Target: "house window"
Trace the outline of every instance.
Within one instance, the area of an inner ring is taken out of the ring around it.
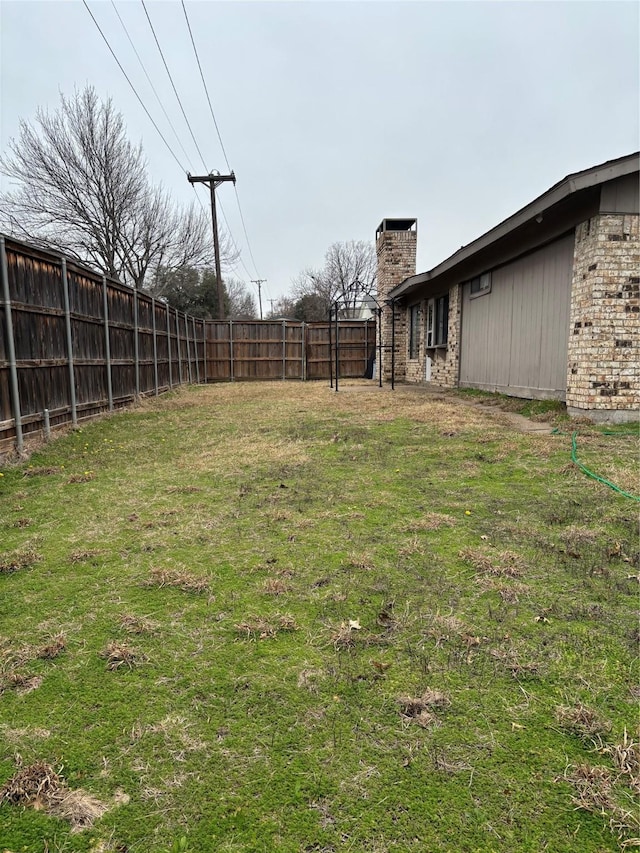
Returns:
[[[409,359],[417,359],[419,355],[419,305],[416,304],[410,307],[409,326]]]
[[[475,297],[490,293],[491,291],[491,273],[485,273],[470,280],[470,293],[471,297]]]
[[[426,312],[426,348],[432,348],[447,345],[448,333],[449,295],[445,295],[428,300]]]

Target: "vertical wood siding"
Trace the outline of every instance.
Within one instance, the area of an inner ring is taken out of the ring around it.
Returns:
[[[460,385],[500,391],[525,396],[565,399],[570,298],[574,242],[574,236],[570,235],[514,262],[492,271],[491,293],[472,298],[468,282],[463,287],[461,342]]]

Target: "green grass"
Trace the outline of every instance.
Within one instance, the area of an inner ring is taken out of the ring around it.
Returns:
[[[557,400],[540,400],[512,397],[500,393],[484,391],[479,389],[465,388],[467,389],[457,389],[455,393],[463,398],[471,398],[482,404],[494,405],[503,410],[516,413],[537,420],[548,420],[558,423],[568,421],[565,403]]]
[[[0,806],[0,849],[36,853],[60,851],[201,852],[335,851],[468,853],[609,852],[640,832],[633,822],[636,744],[622,768],[615,748],[637,737],[639,556],[636,505],[586,477],[569,463],[570,436],[517,434],[493,415],[447,400],[345,383],[338,396],[322,384],[272,384],[190,388],[62,436],[21,465],[4,467],[0,482],[0,786],[34,762],[48,762],[68,784],[99,799],[108,809],[93,827],[75,833],[66,819],[6,802]],[[638,457],[635,437],[586,431],[580,440],[580,457],[637,494]],[[65,650],[49,658],[41,650],[62,634]]]

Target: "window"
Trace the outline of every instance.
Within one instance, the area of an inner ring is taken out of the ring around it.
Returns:
[[[491,273],[485,273],[470,280],[470,293],[471,297],[474,297],[490,293],[491,291]]]
[[[416,304],[410,307],[409,326],[409,359],[417,359],[419,355],[419,305]]]
[[[429,300],[427,304],[426,315],[426,348],[432,348],[447,345],[448,335],[448,320],[449,298],[448,294]]]

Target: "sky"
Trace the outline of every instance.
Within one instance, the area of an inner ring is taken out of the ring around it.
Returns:
[[[483,2],[405,2],[401,0],[265,2],[186,0],[186,6],[224,148],[234,172],[250,250],[232,186],[224,183],[217,192],[241,255],[235,277],[264,279],[263,300],[289,293],[292,280],[304,267],[321,267],[326,249],[336,241],[374,240],[376,227],[386,217],[415,217],[418,222],[418,272],[429,269],[516,211],[566,175],[640,149],[640,5],[634,2]],[[195,194],[185,175],[228,171],[200,78],[181,3],[174,0],[146,0],[146,6],[204,161],[199,157],[155,43],[140,0],[88,0],[89,6],[138,92],[177,157],[177,163],[146,116],[81,0],[0,0],[0,149],[4,154],[21,118],[31,122],[38,107],[55,110],[61,96],[89,83],[123,113],[131,140],[143,142],[151,180],[164,185],[179,202],[189,203]],[[116,13],[121,16],[181,142],[169,127]],[[198,188],[206,207],[208,189]]]

